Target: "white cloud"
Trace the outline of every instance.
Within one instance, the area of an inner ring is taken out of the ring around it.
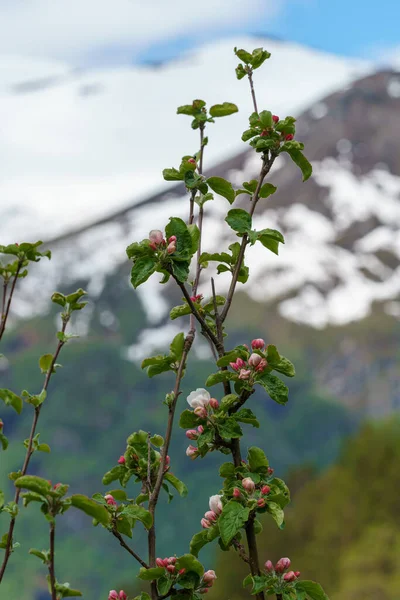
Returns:
[[[121,48],[138,49],[153,42],[184,34],[197,38],[202,31],[219,30],[223,31],[239,25],[243,30],[249,22],[254,21],[254,15],[259,15],[263,26],[278,14],[284,0],[203,0],[199,2],[190,2],[184,0],[15,0],[0,0],[0,53],[62,59],[73,63],[97,51],[108,48]]]

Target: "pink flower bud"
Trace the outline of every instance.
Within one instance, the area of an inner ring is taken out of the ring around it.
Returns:
[[[245,490],[249,493],[250,493],[254,492],[255,488],[255,484],[253,480],[249,477],[247,477],[242,480],[242,484]]]
[[[273,122],[275,123],[279,122],[280,118],[279,120],[279,116],[275,115],[273,115],[272,118]]]
[[[204,516],[207,520],[211,522],[215,522],[217,520],[218,516],[214,511],[207,511]]]
[[[251,374],[251,370],[241,369],[239,373],[239,379],[244,380],[250,379],[249,378]]]
[[[251,346],[253,350],[257,349],[261,350],[263,349],[265,345],[265,341],[263,339],[259,338],[252,340],[251,345]]]
[[[241,358],[240,357],[236,359],[236,363],[240,369],[246,365],[245,361]]]
[[[194,429],[191,429],[186,431],[186,437],[191,440],[196,440],[199,436],[198,432]]]
[[[201,435],[204,431],[204,427],[201,425],[200,424],[197,428],[197,430]]]
[[[127,595],[124,590],[121,590],[119,593],[119,600],[127,600]]]
[[[236,362],[231,362],[229,363],[232,369],[236,371],[240,371],[239,370],[240,367],[239,367]]]
[[[209,502],[209,506],[210,510],[214,512],[218,515],[222,512],[223,508],[222,502],[221,499],[221,495],[214,495],[210,497]]]
[[[271,560],[267,560],[264,566],[267,571],[272,572],[274,571],[273,562],[272,564]]]
[[[108,494],[104,496],[104,498],[106,501],[107,505],[113,506],[117,506],[117,503],[114,498],[111,494]]]
[[[282,573],[290,567],[291,562],[289,558],[285,557],[285,558],[278,559],[280,560],[276,563],[275,567],[275,571],[279,573]]]
[[[219,405],[219,403],[217,399],[213,398],[211,398],[209,404],[210,407],[215,410],[218,409]]]
[[[167,455],[165,459],[165,466],[169,466],[170,464],[170,462],[171,460],[169,455]]]
[[[261,361],[262,359],[263,358],[259,355],[255,353],[252,353],[250,357],[249,356],[248,364],[253,367],[257,367]]]
[[[264,485],[263,487],[262,485],[261,491],[262,495],[268,495],[270,491],[270,486],[266,485]]]
[[[201,524],[204,529],[207,529],[211,527],[211,525],[210,521],[207,520],[209,519],[203,518],[201,520]]]
[[[55,490],[57,490],[62,484],[60,483],[58,483],[54,485],[53,488]]]
[[[153,250],[157,250],[157,245],[154,243],[152,241],[149,245],[149,247]]]
[[[156,245],[160,245],[163,241],[163,233],[159,230],[151,230],[149,234],[149,236],[150,242],[151,242]]]
[[[174,565],[176,563],[177,559],[175,556],[172,556],[168,558],[168,564],[170,564]]]
[[[170,559],[167,558],[163,559],[163,565],[165,568],[169,566],[167,565],[171,564],[169,562],[169,560]]]
[[[1,418],[0,420],[0,433],[2,431],[4,423],[3,422]]]
[[[198,454],[198,449],[192,445],[189,445],[187,449],[186,450],[186,455],[193,460],[197,458]]]
[[[205,572],[203,576],[203,582],[209,586],[213,585],[214,582],[217,577],[214,570],[209,570]]]
[[[257,506],[260,508],[266,507],[265,506],[266,503],[264,498],[261,498],[257,500]]]
[[[174,573],[176,569],[175,565],[169,564],[166,568],[169,573]]]
[[[296,576],[294,572],[292,571],[290,571],[283,576],[284,581],[291,582],[295,580],[296,578]]]
[[[177,239],[175,235],[171,236],[168,239],[168,241],[169,243],[176,242]]]
[[[118,464],[124,465],[126,462],[126,460],[124,456],[122,455],[121,455],[117,462],[118,462]]]
[[[294,135],[293,134],[289,134],[285,136],[285,140],[288,141],[290,141],[294,139]]]
[[[183,568],[179,570],[178,573],[179,575],[183,575],[186,571],[186,570],[187,569]]]
[[[119,600],[118,594],[116,590],[111,590],[109,593],[108,600]]]
[[[241,493],[239,489],[235,487],[233,491],[233,497],[238,498],[241,496]]]
[[[199,295],[191,296],[190,298],[192,302],[197,303],[195,302],[199,302],[203,299],[203,295],[201,294],[197,294]]]
[[[176,250],[176,241],[169,243],[167,247],[167,253],[170,254],[174,253]]]
[[[207,416],[207,411],[205,407],[199,406],[194,409],[194,414],[200,418],[206,418]]]
[[[274,473],[274,469],[272,467],[268,467],[268,475],[272,475]]]
[[[269,134],[269,130],[264,130],[260,133],[260,137],[267,137]]]
[[[297,579],[300,575],[302,573],[299,571],[295,571],[294,574]]]
[[[262,358],[259,363],[255,368],[255,369],[257,372],[261,372],[265,370],[265,369],[268,365],[267,360],[264,358]]]
[[[157,567],[164,567],[164,560],[160,558],[156,558],[156,563]]]
[[[197,164],[195,159],[193,158],[189,158],[187,162],[192,163],[190,164],[195,164],[195,165]]]

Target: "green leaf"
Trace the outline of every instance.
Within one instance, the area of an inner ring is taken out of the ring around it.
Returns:
[[[222,423],[217,423],[217,427],[220,434],[223,438],[240,438],[243,434],[241,428],[237,422],[233,417],[229,417]]]
[[[109,494],[113,496],[115,500],[117,500],[121,502],[123,502],[127,500],[127,493],[123,490],[118,489],[114,489],[107,492],[107,494]],[[105,500],[101,494],[99,494],[99,495],[102,501],[103,499],[104,504],[106,504]],[[96,494],[93,497],[93,499],[98,499],[94,497],[98,495]]]
[[[270,365],[274,367],[273,368],[273,369],[289,377],[291,377],[295,376],[295,368],[291,361],[284,357],[281,357],[279,363],[275,365]]]
[[[26,475],[18,478],[15,482],[15,486],[21,488],[26,489],[39,494],[46,496],[50,492],[52,488],[49,482],[41,477],[30,475]]]
[[[118,532],[130,538],[132,538],[132,530],[134,522],[128,517],[123,516],[123,514],[121,514],[117,517],[116,524],[116,525]]]
[[[51,451],[50,447],[49,445],[45,443],[42,443],[38,445],[36,449],[37,449],[37,451],[45,452],[46,453],[50,453]]]
[[[250,447],[248,450],[247,458],[251,472],[257,472],[264,473],[268,471],[269,461],[265,455],[264,451],[257,447]]]
[[[238,67],[236,67],[235,71],[237,79],[239,80],[246,76],[247,73],[243,67],[243,65],[239,64]]]
[[[4,506],[5,500],[4,492],[0,490],[0,509]]]
[[[228,264],[232,264],[232,256],[225,252],[219,253],[211,253],[203,252],[200,257],[200,263],[202,264],[206,263],[210,261],[219,261],[224,262]]]
[[[190,262],[177,262],[173,260],[171,264],[172,271],[174,276],[180,283],[183,283],[187,280],[189,273]]]
[[[302,581],[297,581],[295,585],[296,590],[306,593],[311,600],[329,600],[328,596],[324,592],[320,584],[310,580],[304,580]]]
[[[155,272],[157,263],[155,256],[144,256],[135,260],[134,264],[131,271],[131,283],[135,289],[143,283]]]
[[[174,360],[179,361],[180,361],[181,358],[183,354],[185,338],[184,333],[178,333],[174,338],[170,345],[170,351],[172,356]]]
[[[275,186],[269,183],[265,183],[261,188],[259,193],[259,197],[262,198],[266,198],[275,193],[277,189]]]
[[[141,592],[140,596],[137,596],[133,599],[136,600],[151,600],[150,596],[146,593],[145,592]]]
[[[229,462],[224,462],[220,467],[219,471],[219,475],[224,478],[227,477],[233,476],[235,473],[235,468],[234,464]]]
[[[252,231],[250,236],[250,240],[253,245],[257,241],[261,241],[262,245],[277,255],[278,255],[279,251],[279,243],[285,243],[283,235],[279,231],[267,228],[257,232],[256,231]]]
[[[188,409],[187,409],[182,412],[182,413],[180,417],[179,424],[180,427],[186,429],[196,427],[198,423],[198,418],[194,413],[194,412]]]
[[[1,432],[0,433],[0,443],[3,450],[6,450],[9,444],[7,437]]]
[[[251,62],[253,69],[256,69],[260,67],[265,61],[266,60],[270,58],[271,54],[267,51],[262,48],[258,48],[253,51],[252,56],[252,62]]]
[[[177,559],[176,568],[178,571],[185,567],[186,572],[192,572],[196,573],[200,578],[204,573],[204,568],[202,564],[198,561],[196,557],[191,554],[185,554]]]
[[[230,182],[220,177],[211,177],[207,179],[207,183],[214,192],[222,196],[228,200],[232,204],[235,199],[235,192]]]
[[[261,124],[265,130],[266,129],[271,128],[273,124],[272,118],[272,114],[269,110],[264,110],[259,113],[259,117]]]
[[[29,549],[29,554],[37,557],[41,560],[42,560],[44,564],[47,564],[48,558],[48,552],[44,551],[40,551],[34,548],[30,548],[32,549]]]
[[[51,301],[63,307],[65,307],[66,303],[66,299],[64,295],[58,292],[54,292],[51,297]]]
[[[250,214],[246,211],[242,209],[231,209],[228,213],[225,220],[233,230],[240,234],[244,234],[250,230],[252,225],[252,219]]]
[[[251,64],[253,59],[253,57],[250,53],[243,49],[237,49],[235,46],[234,51],[235,55],[242,61],[246,64]]]
[[[211,116],[215,118],[219,117],[228,116],[234,113],[238,112],[238,108],[235,104],[227,102],[222,103],[224,104],[217,104],[210,107],[209,112]]]
[[[160,435],[156,434],[150,438],[150,442],[155,446],[159,448],[163,446],[164,442],[164,438]]]
[[[231,499],[224,507],[222,512],[218,520],[218,524],[222,542],[227,547],[235,536],[247,521],[249,516],[249,508],[244,507],[239,503]]]
[[[125,473],[125,467],[121,465],[118,465],[114,467],[103,476],[102,481],[103,485],[109,485],[111,482],[119,479],[122,478]]]
[[[170,319],[173,320],[182,316],[185,316],[191,314],[191,310],[188,304],[184,304],[186,305],[181,305],[173,307],[170,312]]]
[[[132,505],[125,506],[123,510],[122,514],[127,515],[142,522],[148,530],[152,526],[153,520],[151,513],[143,507],[135,504],[130,504]]]
[[[174,475],[168,472],[164,475],[164,479],[168,481],[178,492],[181,497],[186,497],[188,493],[188,489],[186,485]]]
[[[190,234],[192,241],[191,253],[192,255],[197,251],[199,243],[200,235],[200,231],[197,225],[195,224],[188,224],[187,228]]]
[[[167,181],[182,181],[184,178],[184,173],[182,173],[176,169],[174,168],[167,168],[163,170],[162,175],[163,173],[163,178]]]
[[[105,526],[110,525],[111,517],[109,513],[105,507],[98,504],[93,500],[84,495],[80,494],[75,494],[70,497],[71,504],[76,508],[84,512],[95,519],[100,523]],[[18,483],[18,479],[16,483]]]
[[[151,581],[159,579],[159,578],[165,574],[165,569],[162,567],[151,568],[147,569],[141,566],[138,576],[139,579],[147,581]]]
[[[209,529],[205,529],[198,533],[193,536],[190,543],[190,553],[197,557],[199,552],[204,546],[212,541],[217,537],[218,537],[219,533],[218,525],[215,525]]]
[[[259,131],[257,129],[251,128],[249,129],[244,131],[241,137],[242,141],[246,142],[247,141],[252,138],[258,135],[259,135]],[[236,195],[239,195],[239,193],[249,193],[246,189],[241,189],[236,191]]]
[[[265,373],[257,378],[257,383],[261,384],[273,400],[280,404],[286,404],[288,400],[288,389],[286,385],[277,377],[269,373]]]
[[[0,399],[2,399],[7,406],[12,406],[17,413],[20,414],[22,410],[23,403],[22,399],[13,392],[7,389],[0,389]]]
[[[173,584],[173,581],[165,576],[162,576],[162,577],[158,579],[157,586],[159,594],[163,596],[167,594],[171,588]]]
[[[268,512],[271,514],[277,524],[279,528],[283,528],[284,520],[284,512],[280,506],[276,503],[272,502],[268,500],[266,507]]]
[[[242,408],[234,414],[234,417],[237,421],[245,423],[250,424],[254,427],[259,428],[260,425],[256,417],[252,411],[250,409],[246,408]]]
[[[252,578],[253,587],[250,594],[254,595],[258,594],[268,587],[268,577],[264,575],[259,576],[255,574]]]
[[[223,412],[227,412],[238,400],[239,399],[237,395],[235,394],[228,394],[221,399],[220,408]]]
[[[312,166],[303,154],[301,150],[291,144],[291,142],[286,142],[281,148],[280,152],[287,152],[295,164],[301,169],[303,176],[303,181],[305,181],[311,176],[312,172]]]
[[[205,385],[206,387],[210,387],[219,383],[232,380],[237,379],[237,375],[234,373],[227,371],[220,371],[218,372],[210,375],[207,379]]]

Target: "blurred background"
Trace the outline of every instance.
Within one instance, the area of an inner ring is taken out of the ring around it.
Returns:
[[[198,151],[198,139],[186,116],[176,116],[176,107],[202,97],[209,105],[231,100],[240,112],[209,127],[204,161],[206,173],[224,176],[238,186],[259,172],[259,159],[240,138],[252,108],[247,82],[235,80],[233,47],[265,47],[273,56],[254,76],[259,107],[282,117],[291,114],[298,118],[297,132],[315,172],[305,185],[294,165],[278,161],[269,179],[279,191],[258,209],[256,226],[281,229],[287,241],[278,258],[254,247],[249,254],[250,280],[238,293],[229,319],[229,347],[260,337],[275,345],[296,364],[297,377],[290,381],[290,402],[283,408],[260,394],[250,399],[263,427],[247,432],[245,443],[263,446],[277,475],[286,479],[293,493],[284,532],[267,521],[260,541],[262,561],[289,556],[295,569],[321,582],[332,600],[398,600],[400,583],[396,560],[400,550],[400,422],[397,415],[400,407],[400,72],[399,4],[391,0],[335,0],[259,0],[189,3],[182,0],[103,0],[63,3],[46,0],[0,1],[0,243],[43,240],[53,252],[53,259],[33,266],[27,279],[20,282],[0,361],[0,387],[38,392],[42,381],[37,357],[53,351],[58,322],[48,299],[55,289],[68,293],[80,286],[89,292],[89,304],[72,325],[81,337],[66,348],[40,419],[41,440],[51,444],[52,454],[34,455],[32,472],[87,494],[106,491],[100,479],[124,451],[126,436],[140,428],[163,434],[165,423],[164,395],[173,386],[171,375],[150,379],[139,369],[142,357],[165,348],[174,334],[186,328],[185,321],[169,323],[169,308],[181,301],[173,286],[160,287],[156,276],[135,292],[130,285],[125,246],[146,236],[151,228],[164,228],[170,214],[185,217],[188,207],[184,189],[162,181],[161,169],[178,165],[182,156]],[[81,589],[86,600],[105,598],[110,588],[136,592],[136,563],[102,530],[93,528],[88,517],[69,510],[61,520],[57,554],[57,578]],[[185,456],[185,432],[176,430],[171,450],[172,470],[190,486],[189,501],[178,499],[162,504],[158,535],[160,556],[185,552],[213,493],[222,485],[216,468],[221,459],[212,455],[193,463]],[[47,600],[45,569],[27,549],[47,547],[47,529],[35,505],[21,511],[15,538],[22,544],[11,559],[0,597]],[[235,555],[208,546],[200,556],[220,577],[210,597],[231,600],[249,597],[240,585],[246,571]],[[21,418],[3,405],[1,415],[11,446],[0,457],[0,486],[12,498],[7,473],[20,467],[32,409],[26,405]],[[217,252],[232,241],[223,217],[228,207],[222,197],[206,205],[204,250]],[[199,338],[183,388],[184,396],[203,382],[211,367],[207,350]],[[138,529],[131,544],[144,549],[145,538]],[[223,293],[228,280],[218,275],[217,291]],[[0,515],[1,532],[6,531],[8,518]]]

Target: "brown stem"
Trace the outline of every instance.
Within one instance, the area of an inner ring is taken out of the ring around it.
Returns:
[[[155,512],[165,472],[166,459],[168,452],[171,439],[175,413],[178,399],[180,394],[180,387],[187,358],[192,346],[195,336],[195,329],[190,329],[185,339],[183,355],[182,355],[176,376],[175,385],[173,392],[173,400],[169,408],[168,420],[164,442],[161,454],[161,460],[155,484],[151,495],[149,499],[148,509],[152,516],[153,520],[152,526],[149,530],[148,537],[149,565],[155,567],[156,551]],[[152,600],[157,600],[158,596],[156,582],[151,582],[151,596]]]
[[[242,560],[248,564],[250,564],[250,559],[246,554],[244,546],[237,541],[235,540],[233,540],[233,545],[238,552],[238,553]]]
[[[151,435],[149,431],[147,438],[148,452],[147,477],[147,485],[149,496],[151,493],[151,459],[150,461],[151,453],[151,444],[150,439]]]
[[[38,405],[40,406],[35,407],[29,439],[23,465],[21,472],[21,476],[25,475],[28,469],[29,463],[33,453],[33,442],[39,417],[43,404]],[[12,552],[13,534],[16,517],[11,518],[3,561],[0,571],[0,584],[3,577],[10,557]],[[59,340],[56,351],[48,371],[47,371],[43,387],[43,391],[47,391],[53,371],[54,365],[65,342]],[[21,490],[21,488],[17,488],[14,497],[14,501],[18,506]],[[61,330],[64,334],[70,317],[63,318],[63,324]]]
[[[119,542],[121,546],[139,562],[144,568],[148,569],[149,565],[131,548],[127,545],[120,533],[115,529],[114,530],[113,528],[112,533],[116,539],[118,539]]]
[[[233,274],[225,305],[221,314],[221,324],[225,321],[232,302],[239,274],[243,261],[247,244],[249,240],[247,232],[242,237],[242,242],[237,262]],[[276,156],[272,155],[269,159],[265,156],[264,156],[257,187],[252,198],[251,208],[249,212],[250,216],[253,216],[259,198],[259,194],[264,180],[271,168]]]
[[[250,85],[251,93],[253,102],[254,110],[258,115],[258,111],[255,93],[253,82],[253,72],[251,68],[248,73],[248,77]]]
[[[52,600],[57,600],[56,588],[55,565],[55,521],[54,517],[50,524],[50,552],[48,568],[49,572],[50,580],[50,587]]]
[[[276,595],[276,600],[283,600],[283,595],[279,593],[277,594]]]
[[[6,299],[5,296],[8,283],[4,282],[3,293],[2,310],[0,326],[0,341],[5,331],[6,324],[8,317],[12,299],[18,277],[22,264],[23,263],[19,262],[12,284],[8,300],[6,305],[5,312],[4,309]]]

